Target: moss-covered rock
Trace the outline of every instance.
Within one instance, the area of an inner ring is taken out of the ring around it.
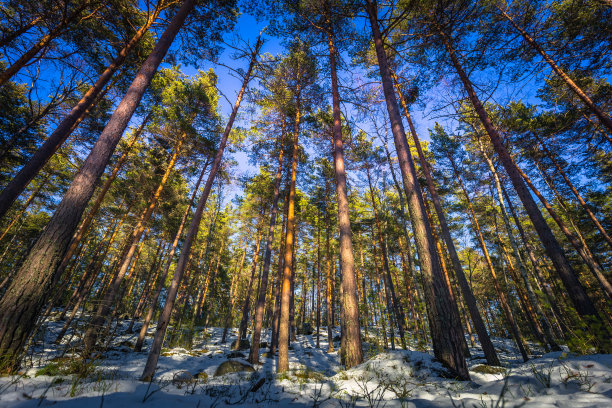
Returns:
[[[231,373],[246,372],[250,373],[255,372],[255,369],[250,365],[234,360],[230,360],[223,363],[219,366],[215,372],[214,376],[216,377]]]
[[[473,371],[477,373],[486,374],[503,374],[506,372],[506,368],[498,366],[494,366],[488,365],[480,364],[473,367],[472,367],[471,371]]]

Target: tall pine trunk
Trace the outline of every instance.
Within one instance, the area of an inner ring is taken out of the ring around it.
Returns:
[[[337,72],[335,40],[331,22],[328,15],[327,24],[327,34],[330,66],[331,72],[333,117],[333,148],[336,190],[338,206],[339,240],[343,295],[342,304],[343,318],[344,322],[342,335],[345,339],[343,352],[346,368],[350,368],[363,362],[363,354],[361,340],[359,314],[353,252],[352,237],[349,214],[349,207],[345,168],[339,92]]]
[[[460,319],[451,317],[455,310],[439,264],[431,230],[424,210],[424,201],[406,138],[393,86],[393,82],[386,55],[382,36],[378,25],[376,0],[366,0],[366,9],[370,21],[385,98],[395,145],[403,178],[404,186],[413,227],[418,254],[423,275],[423,283],[428,310],[429,322],[435,356],[453,372],[458,378],[469,379],[469,374],[463,352],[463,330],[461,326],[456,324]]]
[[[283,115],[281,127],[282,125],[282,129],[279,144],[278,165],[274,187],[274,194],[271,209],[264,259],[255,312],[253,333],[249,357],[249,361],[253,364],[259,363],[259,353],[262,327],[264,315],[266,295],[268,286],[268,279],[271,261],[272,250],[274,239],[274,232],[276,224],[276,219],[278,211],[278,203],[280,195],[280,187],[282,179],[282,172],[283,160],[285,119]]]
[[[290,321],[290,306],[291,294],[294,244],[295,232],[295,202],[298,153],[299,146],[298,141],[300,128],[301,110],[300,102],[301,94],[301,76],[300,67],[298,63],[295,94],[296,96],[296,106],[294,132],[293,136],[291,166],[291,172],[288,199],[287,224],[285,237],[284,252],[284,259],[282,279],[279,283],[281,284],[280,301],[280,309],[278,339],[278,357],[277,372],[282,373],[289,369],[289,359]]]
[[[500,362],[494,347],[489,336],[476,303],[476,300],[466,278],[453,240],[446,219],[433,177],[430,170],[430,165],[425,158],[420,141],[408,110],[408,106],[395,78],[399,98],[403,108],[418,155],[422,170],[426,180],[426,184],[430,194],[438,220],[446,248],[452,263],[456,278],[458,282],[477,334],[486,359],[489,365],[499,366]]]
[[[95,189],[96,185],[152,78],[185,20],[195,6],[196,0],[186,0],[174,16],[149,56],[138,72],[134,80],[74,179],[47,225],[31,249],[15,278],[0,301],[0,353],[5,358],[0,364],[0,372],[14,372],[18,367],[28,338],[34,328],[36,319],[53,289],[54,272],[62,260],[81,217]]]

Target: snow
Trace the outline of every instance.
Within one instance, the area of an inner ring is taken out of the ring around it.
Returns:
[[[375,345],[365,344],[367,362],[348,370],[343,370],[337,352],[327,353],[326,330],[322,330],[320,349],[316,348],[315,335],[298,336],[290,351],[290,373],[276,375],[276,359],[266,357],[267,348],[263,349],[255,373],[234,373],[213,377],[217,367],[227,360],[231,344],[238,332],[231,329],[226,344],[220,344],[223,329],[212,328],[196,337],[193,350],[178,348],[166,350],[160,358],[155,378],[151,384],[138,381],[144,367],[151,338],[147,339],[143,352],[135,353],[130,347],[138,335],[124,333],[129,321],[121,322],[108,351],[95,364],[84,378],[68,374],[41,375],[40,370],[51,363],[69,364],[79,358],[63,351],[71,349],[69,344],[53,345],[52,341],[62,324],[50,321],[45,324],[45,328],[27,361],[31,367],[20,375],[0,378],[0,407],[130,407],[216,407],[233,406],[256,407],[291,406],[302,407],[498,407],[612,407],[612,355],[574,355],[566,351],[545,354],[523,363],[508,339],[494,339],[505,367],[492,374],[483,366],[484,359],[478,349],[471,349],[473,355],[468,361],[472,381],[458,381],[448,377],[446,370],[428,353],[416,349],[388,351],[378,350]],[[264,333],[262,341],[268,341],[269,333]],[[232,359],[247,364],[243,358]]]

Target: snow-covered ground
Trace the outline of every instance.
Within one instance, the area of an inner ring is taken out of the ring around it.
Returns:
[[[202,407],[242,406],[249,407],[284,406],[323,407],[500,407],[521,406],[544,407],[612,407],[612,355],[575,356],[568,353],[549,353],[522,364],[509,341],[500,339],[494,341],[506,366],[492,371],[482,365],[483,359],[474,349],[469,364],[472,381],[461,381],[445,378],[445,369],[428,354],[415,349],[384,352],[366,343],[366,362],[349,370],[342,370],[337,352],[327,353],[327,338],[322,329],[320,349],[316,348],[315,335],[299,336],[290,351],[290,373],[278,376],[275,371],[276,359],[266,357],[267,348],[262,349],[261,364],[250,371],[215,376],[216,369],[223,363],[230,360],[246,364],[246,360],[235,354],[230,358],[230,344],[236,337],[236,331],[232,330],[226,344],[220,344],[222,329],[214,328],[196,338],[194,349],[165,349],[160,359],[154,382],[145,383],[138,381],[146,360],[150,337],[143,352],[136,353],[130,348],[138,334],[122,334],[129,322],[122,322],[109,351],[100,359],[89,366],[83,378],[66,372],[74,371],[78,356],[62,355],[66,345],[54,346],[51,342],[61,325],[50,321],[28,364],[33,366],[18,376],[0,378],[0,407],[35,407],[44,406],[73,407]]]

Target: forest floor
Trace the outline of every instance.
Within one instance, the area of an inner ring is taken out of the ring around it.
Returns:
[[[282,375],[275,373],[276,359],[266,357],[267,348],[262,350],[261,365],[245,368],[248,349],[231,355],[230,344],[236,338],[237,330],[230,330],[227,343],[220,344],[222,329],[216,328],[198,332],[192,349],[175,348],[163,350],[154,381],[146,384],[138,380],[147,358],[147,348],[152,341],[149,336],[143,352],[137,353],[132,350],[137,334],[125,334],[129,321],[120,322],[107,351],[96,361],[86,364],[64,344],[57,346],[52,343],[62,324],[51,321],[45,324],[26,363],[31,367],[18,375],[0,378],[0,407],[127,407],[134,408],[191,407],[196,408],[234,406],[259,407],[277,406],[330,407],[462,407],[471,408],[523,406],[542,407],[612,407],[612,355],[596,355],[580,356],[565,352],[548,353],[523,363],[509,340],[493,339],[505,367],[492,368],[482,365],[484,358],[474,348],[469,361],[471,381],[459,381],[445,377],[445,369],[427,353],[415,349],[384,351],[364,342],[366,362],[349,370],[341,369],[338,352],[327,353],[327,333],[321,332],[320,349],[316,348],[316,335],[299,335],[290,350],[290,372]],[[235,361],[224,365],[249,371],[214,376],[220,365],[228,361]]]

